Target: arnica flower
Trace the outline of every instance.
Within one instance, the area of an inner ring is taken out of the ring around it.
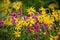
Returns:
[[[10,26],[12,26],[13,25],[12,20],[12,18],[4,20],[4,24]]]
[[[58,35],[60,35],[60,32],[57,32]]]
[[[30,29],[31,33],[34,34],[34,29]]]
[[[21,32],[15,31],[14,31],[13,35],[15,35],[15,37],[20,37],[21,35],[20,36]]]
[[[58,8],[59,7],[57,3],[53,3],[48,6],[50,9]]]
[[[22,27],[23,23],[23,20],[21,19],[19,19],[16,24],[16,27]]]
[[[49,27],[51,23],[52,25],[54,21],[54,17],[51,16],[47,14],[46,14],[44,15],[43,16],[43,22],[47,23],[48,25]]]
[[[24,20],[23,22],[23,26],[27,26],[26,27],[28,26],[28,22]]]
[[[12,7],[17,10],[20,10],[18,9],[22,6],[22,2],[20,1],[21,2],[16,2],[15,4],[15,1]]]
[[[59,19],[59,13],[57,11],[53,11],[52,13],[55,18],[56,21],[60,20]]]
[[[58,37],[60,36],[52,36],[51,35],[50,40],[58,40]]]
[[[47,35],[49,33],[46,31],[42,33],[45,35]]]
[[[30,14],[31,15],[35,13],[37,11],[32,7],[31,7],[27,9],[28,14]]]
[[[37,15],[36,17],[39,22],[42,23],[43,20],[42,15]]]
[[[42,11],[41,14],[46,14],[46,9],[42,7],[38,10]]]
[[[3,0],[3,1],[6,6],[6,7],[10,4],[10,0]]]
[[[27,20],[30,26],[33,26],[31,25],[35,24],[35,20],[31,17],[30,16],[28,20]]]

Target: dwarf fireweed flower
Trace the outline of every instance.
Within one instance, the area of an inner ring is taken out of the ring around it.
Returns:
[[[29,18],[26,16],[23,17],[25,21]]]
[[[39,36],[37,34],[36,36],[36,40],[39,40]]]
[[[28,26],[28,32],[34,34],[34,29],[31,28],[29,24]]]
[[[35,31],[40,31],[40,26],[38,22],[36,22],[34,27],[35,29]]]
[[[22,10],[21,8],[18,12],[19,15],[22,15]]]
[[[0,22],[0,28],[2,26],[3,28],[4,24],[4,23],[1,19]]]
[[[12,18],[17,18],[17,16],[15,12],[12,12]]]
[[[0,24],[3,24],[2,20],[0,20]]]
[[[18,20],[17,16],[15,12],[12,12],[11,16],[12,20],[12,23],[15,24],[16,24],[16,23]]]
[[[28,32],[30,33],[31,32],[30,29],[31,29],[29,25],[28,28]]]

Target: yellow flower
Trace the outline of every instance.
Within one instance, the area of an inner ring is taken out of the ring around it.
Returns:
[[[31,33],[34,34],[34,30],[32,29],[30,29]]]
[[[13,35],[15,35],[15,37],[20,37],[21,35],[20,36],[21,32],[15,31],[14,31]]]
[[[54,17],[50,15],[46,14],[43,16],[43,21],[49,25],[53,24],[54,20]]]
[[[52,36],[51,35],[50,40],[58,40],[58,36]]]
[[[53,3],[48,6],[50,9],[58,8],[59,7],[57,3]]]
[[[38,10],[40,10],[45,11],[46,9],[42,7]]]
[[[10,4],[10,0],[4,0],[4,2],[3,0],[4,4],[9,5]]]
[[[33,14],[35,14],[33,13],[37,11],[32,7],[31,7],[27,9],[28,14],[31,14],[29,15]]]
[[[21,30],[22,25],[23,27],[24,21],[21,19],[19,19],[16,24],[16,25],[15,29],[20,30]]]
[[[38,15],[36,16],[39,22],[42,23],[43,20],[42,15]]]
[[[46,14],[46,9],[42,7],[38,10],[41,10],[43,12],[40,14]]]
[[[46,35],[46,32],[42,33],[45,35]]]
[[[35,25],[35,20],[31,17],[29,17],[28,22],[30,25],[31,27],[34,23]]]
[[[23,24],[23,26],[28,26],[28,22],[26,21],[24,21]]]
[[[12,7],[17,10],[22,6],[22,2],[18,2],[14,3]]]
[[[16,26],[15,29],[17,30],[21,30],[21,27],[20,26]]]
[[[59,13],[56,11],[58,10],[52,12],[52,13],[55,18],[56,21],[60,20],[59,19]]]
[[[59,35],[60,35],[60,32],[56,33]]]
[[[12,26],[13,25],[11,17],[10,19],[6,19],[4,22],[4,24]]]

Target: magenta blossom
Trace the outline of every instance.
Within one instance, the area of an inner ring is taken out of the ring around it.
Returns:
[[[35,31],[40,31],[40,26],[39,25],[35,25],[34,29],[35,27]]]
[[[12,12],[12,23],[15,24],[15,19],[13,18],[17,18],[17,14],[14,12]]]
[[[27,17],[30,17],[32,15],[28,14]]]
[[[27,16],[24,16],[24,17],[25,22],[28,18]]]
[[[15,12],[12,12],[12,18],[17,18],[17,16]]]
[[[28,32],[30,33],[31,32],[30,29],[31,29],[29,25],[28,28]]]
[[[14,18],[12,18],[12,23],[15,24],[16,23]]]
[[[43,22],[41,23],[45,25],[43,26],[46,26],[47,28],[48,24]]]
[[[39,36],[37,34],[36,36],[36,40],[39,40]]]
[[[3,24],[2,20],[0,20],[0,24]]]
[[[38,22],[36,22],[34,27],[35,29],[35,31],[40,31],[40,26]]]
[[[4,24],[2,20],[0,20],[0,26],[4,26]]]
[[[36,19],[36,15],[34,14],[33,13],[32,17],[35,21]]]
[[[21,8],[18,12],[21,16],[22,14],[22,10]]]

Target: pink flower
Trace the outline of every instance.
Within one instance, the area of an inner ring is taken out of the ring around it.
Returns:
[[[32,15],[28,14],[27,17],[30,17]]]
[[[36,15],[34,14],[33,13],[32,17],[35,21],[36,19]]]
[[[18,12],[21,16],[22,14],[22,10],[21,8]]]
[[[12,23],[15,24],[15,19],[13,18],[17,18],[17,16],[15,12],[12,12]]]
[[[15,12],[12,12],[12,18],[17,18],[17,16]]]
[[[36,36],[36,40],[39,40],[39,36],[37,34]]]
[[[40,31],[40,26],[38,22],[36,22],[35,27],[34,25],[35,31]]]
[[[0,20],[0,27],[4,27],[4,24],[2,20]]]
[[[30,33],[31,32],[30,29],[31,29],[29,25],[28,28],[28,32]]]
[[[35,27],[34,27],[36,31],[39,31],[40,30],[40,26],[39,25],[35,25]]]
[[[43,25],[42,26],[44,25],[45,26],[47,27],[49,25],[46,23],[42,22]]]
[[[24,20],[27,20],[29,18],[26,16],[24,16]]]

